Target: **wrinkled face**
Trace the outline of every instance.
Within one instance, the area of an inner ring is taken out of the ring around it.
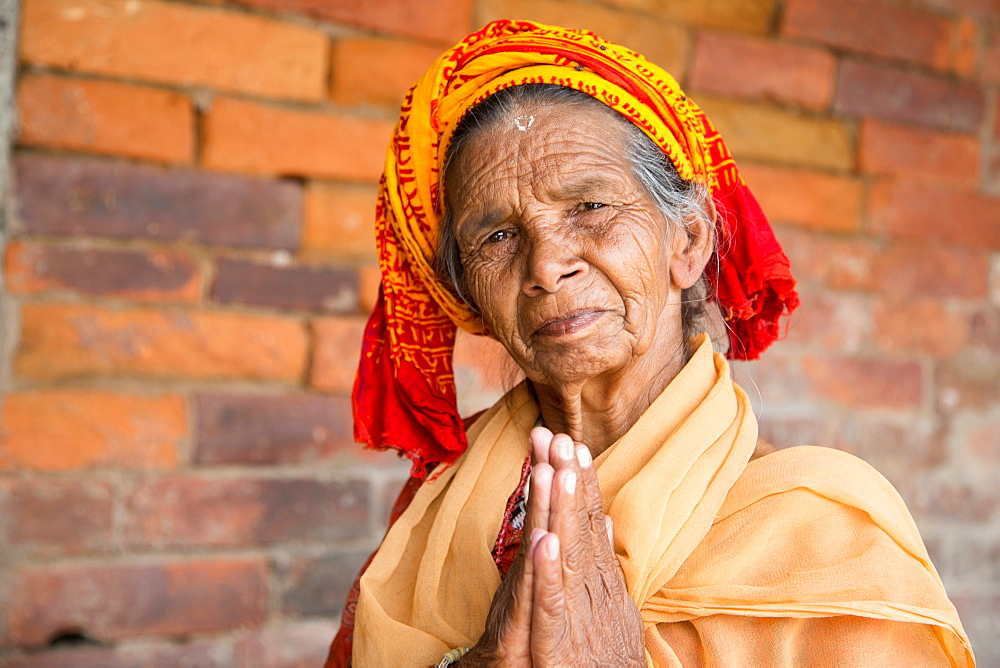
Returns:
[[[564,106],[521,109],[493,127],[477,131],[465,141],[447,173],[446,191],[470,298],[479,306],[492,336],[500,341],[532,381],[553,384],[581,382],[593,377],[624,371],[654,347],[681,345],[680,289],[670,278],[670,263],[679,240],[671,238],[667,222],[643,186],[636,179],[624,154],[625,131],[600,109]]]

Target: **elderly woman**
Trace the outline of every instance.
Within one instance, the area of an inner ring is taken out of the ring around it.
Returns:
[[[798,304],[786,259],[717,131],[669,75],[637,54],[585,32],[501,20],[470,36],[440,58],[408,95],[389,151],[377,214],[383,290],[366,332],[355,394],[356,435],[372,447],[398,449],[413,460],[415,478],[405,487],[394,523],[352,593],[329,665],[449,665],[972,665],[969,643],[902,501],[886,481],[861,461],[832,449],[805,447],[777,450],[760,440],[750,406],[706,332],[715,332],[732,358],[754,358],[778,336],[778,319]],[[466,429],[457,413],[450,359],[456,326],[500,341],[527,378]]]

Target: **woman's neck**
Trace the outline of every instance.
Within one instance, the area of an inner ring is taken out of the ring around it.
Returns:
[[[682,340],[677,340],[659,350],[650,350],[632,365],[623,370],[577,383],[559,385],[532,384],[544,424],[555,433],[567,433],[576,441],[587,445],[595,458],[628,431],[677,374],[691,356],[687,343]]]

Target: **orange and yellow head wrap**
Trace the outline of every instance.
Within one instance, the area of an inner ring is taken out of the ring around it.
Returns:
[[[590,32],[553,27],[525,21],[496,21],[473,33],[439,58],[407,94],[387,154],[376,213],[376,233],[382,277],[382,291],[366,329],[354,395],[355,438],[371,447],[399,449],[414,461],[414,474],[424,476],[431,465],[452,463],[466,448],[465,432],[457,409],[451,360],[457,327],[482,335],[482,321],[439,278],[433,266],[443,208],[441,178],[449,141],[464,113],[490,95],[510,86],[541,83],[570,87],[590,95],[632,121],[664,151],[682,178],[707,183],[716,206],[720,254],[710,281],[730,328],[730,358],[754,359],[779,336],[778,318],[791,312],[799,303],[787,260],[757,202],[746,187],[724,141],[701,110],[684,94],[673,77],[635,52],[605,41]]]

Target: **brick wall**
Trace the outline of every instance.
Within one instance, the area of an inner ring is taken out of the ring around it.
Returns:
[[[906,497],[985,666],[1000,661],[1000,208],[1000,3],[996,0],[608,0],[592,2],[557,0],[21,0],[12,193],[3,251],[0,465],[0,666],[317,666],[339,618],[343,597],[359,563],[379,540],[389,504],[408,469],[391,455],[362,453],[351,442],[349,395],[361,329],[378,287],[370,223],[376,182],[398,99],[438,52],[488,19],[514,16],[590,28],[642,51],[677,75],[726,136],[793,260],[804,302],[783,344],[736,372],[756,401],[764,435],[779,445],[817,443],[855,452],[881,469]],[[514,375],[488,341],[462,340],[458,372],[466,411],[483,405]]]

